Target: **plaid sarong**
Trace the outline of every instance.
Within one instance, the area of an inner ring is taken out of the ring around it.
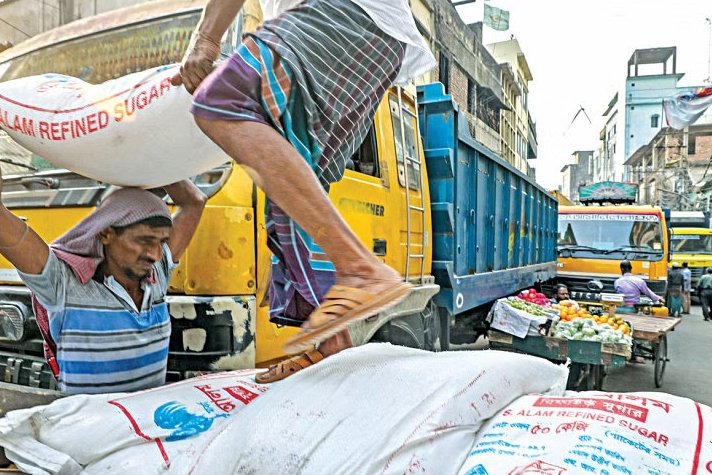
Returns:
[[[405,50],[404,45],[381,31],[364,11],[349,0],[306,0],[300,5],[265,23],[254,33],[247,36],[235,54],[206,79],[195,94],[192,110],[194,114],[210,119],[259,121],[272,126],[290,142],[311,167],[325,188],[342,178],[347,162],[365,139],[380,101],[397,75]],[[334,280],[334,268],[330,261],[313,257],[324,252],[274,203],[267,203],[268,244],[274,255],[270,291],[270,318],[274,323],[300,326],[319,303]]]

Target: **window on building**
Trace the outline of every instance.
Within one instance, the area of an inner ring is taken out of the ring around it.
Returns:
[[[468,77],[467,88],[467,111],[471,114],[476,114],[476,87],[475,83],[472,79]]]
[[[696,153],[696,136],[689,136],[688,143],[688,155],[695,155]]]
[[[449,80],[449,74],[450,70],[449,63],[449,59],[445,53],[441,52],[439,56],[439,75],[438,80],[444,85],[445,93],[450,93]]]
[[[658,128],[659,126],[659,119],[661,117],[657,114],[655,114],[651,116],[651,128]]]

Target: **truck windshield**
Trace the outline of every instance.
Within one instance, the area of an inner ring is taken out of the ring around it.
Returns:
[[[712,254],[712,235],[688,234],[676,234],[671,236],[671,241],[672,252],[679,253],[702,254]]]
[[[614,259],[633,258],[639,260],[658,260],[663,257],[662,230],[659,218],[655,215],[641,214],[607,214],[584,213],[559,215],[557,249],[560,256],[565,257],[571,256],[604,259]]]

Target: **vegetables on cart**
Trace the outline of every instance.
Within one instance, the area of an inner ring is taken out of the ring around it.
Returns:
[[[522,300],[542,306],[546,306],[550,303],[548,298],[542,293],[537,292],[535,289],[528,289],[520,292],[516,297]]]
[[[620,330],[625,336],[631,333],[629,325],[619,316],[610,317],[609,315],[600,312],[592,313],[588,310],[584,308],[580,308],[576,302],[572,301],[563,301],[551,307],[558,310],[561,322],[569,322],[578,319],[591,319],[597,324],[607,324],[615,330]],[[599,309],[601,307],[595,307],[591,310]]]
[[[555,326],[552,336],[565,339],[574,340],[596,341],[606,343],[617,343],[632,344],[632,339],[630,335],[630,329],[628,325],[624,323],[620,325],[613,322],[597,322],[595,318],[576,318],[570,321],[560,320]],[[612,326],[611,323],[617,327]],[[605,316],[600,318],[606,318]]]
[[[546,308],[540,305],[522,299],[518,297],[508,297],[505,302],[511,307],[528,313],[538,317],[544,317],[551,319],[559,315],[558,311],[551,308]]]

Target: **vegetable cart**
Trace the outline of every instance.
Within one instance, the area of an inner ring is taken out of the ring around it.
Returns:
[[[675,326],[680,323],[681,319],[672,317],[660,317],[644,315],[620,315],[632,324],[633,330],[633,341],[632,356],[639,357],[652,361],[654,365],[654,381],[657,388],[662,386],[664,373],[668,359],[667,352],[668,347],[667,340],[667,333],[674,330]]]
[[[489,330],[489,337],[490,349],[513,351],[528,354],[563,363],[568,358],[572,361],[567,388],[578,391],[593,390],[601,390],[606,373],[604,368],[608,366],[617,367],[625,366],[627,360],[631,355],[631,346],[623,343],[609,343],[581,340],[570,340],[546,336],[528,336],[524,338],[519,338],[504,332]]]

